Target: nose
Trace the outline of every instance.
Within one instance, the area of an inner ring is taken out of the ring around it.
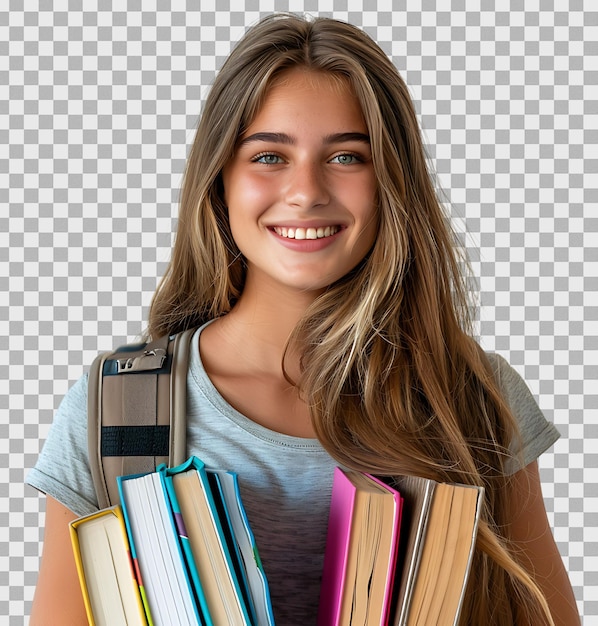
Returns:
[[[320,163],[306,160],[304,163],[296,163],[288,172],[288,178],[286,188],[284,193],[286,203],[290,206],[308,210],[314,207],[326,205],[330,200],[330,195],[323,170],[323,166]]]

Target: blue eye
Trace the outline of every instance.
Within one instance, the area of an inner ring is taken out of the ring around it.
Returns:
[[[331,159],[332,162],[336,162],[342,165],[351,165],[362,161],[355,155],[346,153],[344,154],[340,154],[336,156]]]
[[[260,155],[259,155],[254,158],[254,162],[261,163],[268,165],[273,165],[281,163],[282,159],[278,155],[270,153],[265,153]]]

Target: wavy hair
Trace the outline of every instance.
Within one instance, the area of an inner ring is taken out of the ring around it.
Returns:
[[[302,345],[300,392],[310,408],[314,428],[321,443],[340,464],[385,476],[418,475],[433,479],[485,486],[486,491],[471,575],[461,622],[510,626],[514,623],[552,623],[547,603],[509,544],[507,513],[509,448],[517,434],[516,422],[501,395],[489,361],[472,337],[467,292],[453,235],[437,195],[425,155],[417,119],[407,87],[386,54],[360,29],[326,17],[309,20],[289,14],[276,14],[250,29],[225,62],[209,93],[189,156],[181,193],[179,223],[171,261],[150,308],[149,333],[153,336],[182,331],[229,312],[244,288],[245,268],[229,227],[221,179],[222,168],[232,157],[238,140],[258,112],[273,82],[287,69],[300,67],[346,81],[358,98],[369,131],[379,204],[379,235],[364,261],[315,300],[292,336]]]

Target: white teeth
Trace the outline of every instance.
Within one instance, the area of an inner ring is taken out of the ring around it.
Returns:
[[[340,227],[336,226],[327,226],[325,227],[320,227],[316,228],[312,227],[307,228],[299,227],[295,228],[277,227],[273,229],[279,236],[286,238],[300,240],[313,240],[328,237],[337,233]]]

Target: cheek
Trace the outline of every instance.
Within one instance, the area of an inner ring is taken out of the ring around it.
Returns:
[[[242,208],[244,212],[250,212],[254,211],[269,198],[273,195],[274,185],[268,180],[261,176],[241,171],[234,170],[223,173],[224,199],[229,209],[237,209]]]
[[[350,206],[356,207],[362,215],[374,212],[378,204],[378,185],[373,172],[366,172],[361,176],[349,177],[337,185],[337,191],[343,199],[343,202]]]

